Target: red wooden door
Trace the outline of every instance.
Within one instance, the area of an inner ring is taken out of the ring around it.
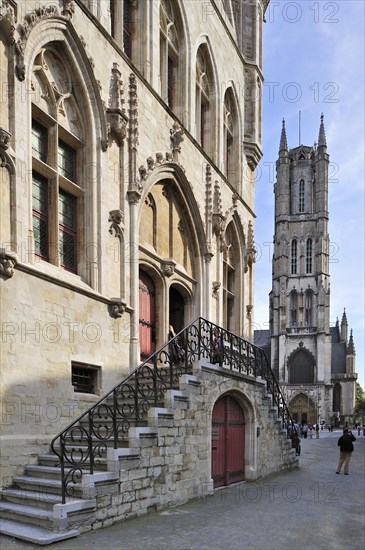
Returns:
[[[212,422],[212,475],[214,487],[218,487],[244,480],[244,451],[245,425],[243,412],[236,400],[229,396],[224,396],[217,401],[213,409]]]
[[[155,349],[155,287],[152,279],[147,274],[140,270],[139,287],[139,310],[140,314],[139,323],[140,350],[141,354],[141,359],[145,359],[154,353]]]

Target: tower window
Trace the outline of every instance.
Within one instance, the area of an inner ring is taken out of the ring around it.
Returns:
[[[306,326],[311,326],[313,325],[312,321],[313,301],[313,295],[312,291],[307,291],[305,294],[305,322]]]
[[[300,180],[299,187],[299,213],[304,213],[305,209],[305,184],[304,180]]]
[[[297,316],[298,302],[298,298],[297,291],[293,290],[290,295],[290,321],[292,326],[298,325],[297,324]]]
[[[293,275],[297,274],[297,241],[295,240],[293,240],[291,246],[291,274]]]
[[[306,248],[306,272],[307,274],[311,274],[312,272],[312,239],[308,239],[307,241]]]

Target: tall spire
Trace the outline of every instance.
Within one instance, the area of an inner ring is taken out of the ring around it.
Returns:
[[[321,116],[321,121],[320,125],[318,141],[318,147],[324,146],[327,147],[325,131],[324,122],[323,123],[324,117],[323,112]]]
[[[287,151],[288,147],[287,145],[287,141],[285,125],[285,120],[283,117],[282,126],[281,136],[280,140],[279,153],[282,151]]]

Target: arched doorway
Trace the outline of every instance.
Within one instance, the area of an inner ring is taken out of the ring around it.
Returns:
[[[296,396],[290,401],[289,408],[290,413],[294,421],[300,424],[316,424],[317,422],[316,405],[312,398],[308,395],[301,393]]]
[[[244,446],[245,438],[245,424],[243,411],[237,401],[231,395],[225,395],[216,402],[213,409],[212,418],[212,476],[214,488],[231,484],[244,480],[245,452]]]
[[[145,359],[155,352],[156,344],[156,324],[155,313],[156,309],[155,304],[155,297],[156,295],[154,282],[149,275],[140,269],[139,280],[139,328],[140,348],[141,360]]]
[[[176,334],[182,330],[185,326],[184,311],[185,306],[185,302],[183,297],[177,289],[171,285],[169,295],[169,324],[173,327]]]

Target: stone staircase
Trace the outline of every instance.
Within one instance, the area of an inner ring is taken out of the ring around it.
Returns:
[[[128,471],[139,468],[141,456],[141,448],[153,447],[157,445],[159,428],[174,425],[174,409],[188,408],[188,396],[182,391],[171,389],[166,392],[165,400],[173,407],[153,406],[138,422],[131,422],[128,431],[128,437],[119,443],[118,449],[114,449],[114,439],[109,439],[104,457],[98,458],[98,471],[93,474],[85,473],[82,477],[82,482],[72,485],[73,497],[66,497],[66,503],[62,503],[60,458],[52,452],[38,455],[38,464],[27,465],[24,474],[13,477],[13,487],[0,490],[0,533],[40,545],[46,545],[77,536],[81,532],[89,529],[96,520],[97,501],[95,497],[98,492],[108,493],[108,487],[113,492],[119,483],[120,470]],[[73,450],[75,458],[87,449],[76,440],[69,444]],[[195,377],[187,377],[185,382],[196,388],[201,386]],[[86,473],[90,461],[86,461],[83,465]],[[85,425],[86,421],[81,419],[79,426]],[[129,402],[125,400],[123,405],[128,406]],[[72,468],[65,469],[65,474]]]
[[[0,490],[0,533],[41,545],[46,545],[76,536],[82,532],[110,525],[128,517],[143,515],[150,511],[184,503],[192,498],[198,498],[212,493],[213,488],[210,476],[210,460],[204,420],[212,409],[208,398],[213,386],[221,393],[233,384],[232,389],[240,387],[242,392],[249,393],[254,388],[256,393],[251,395],[252,403],[260,396],[264,413],[262,421],[266,424],[265,433],[273,433],[275,447],[267,456],[285,456],[284,467],[294,467],[298,461],[282,426],[283,418],[278,418],[278,410],[264,380],[248,371],[247,376],[219,369],[211,374],[201,373],[199,365],[192,366],[186,359],[184,363],[171,368],[168,383],[165,366],[153,379],[151,369],[143,366],[142,374],[131,375],[115,389],[90,409],[92,416],[85,415],[76,423],[62,432],[64,439],[64,456],[61,451],[61,434],[53,440],[50,452],[38,455],[38,463],[26,466],[24,474],[13,477],[13,486]],[[142,397],[134,417],[130,413],[126,422],[125,410],[131,412],[137,403],[124,388],[131,388],[134,383]],[[61,480],[67,478],[68,473],[71,477],[66,496]],[[114,427],[118,426],[117,437],[104,437]],[[260,476],[272,472],[263,465]],[[119,412],[115,417],[106,413],[113,408]],[[93,466],[90,472],[90,450],[92,446]],[[90,419],[93,429],[90,437]],[[160,385],[157,392],[157,380]]]

